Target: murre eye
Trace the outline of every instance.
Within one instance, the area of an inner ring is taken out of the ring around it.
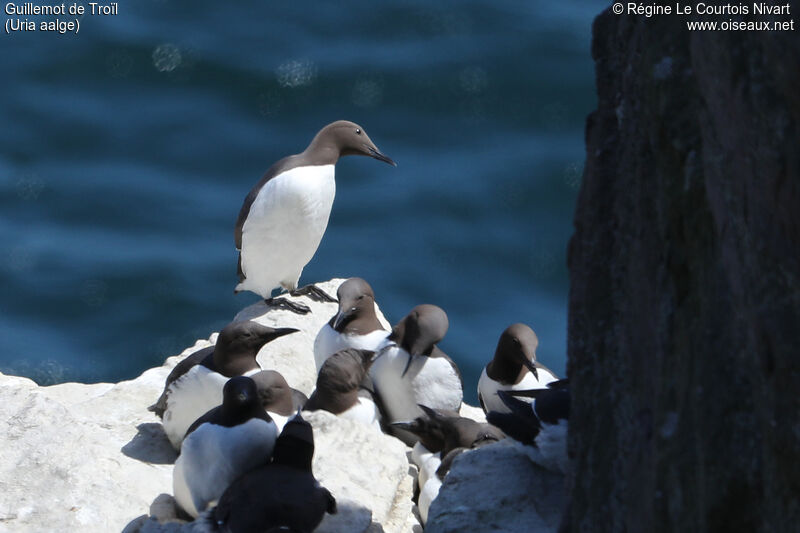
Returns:
[[[361,133],[361,129],[359,128],[358,127],[355,131],[357,135],[360,135]]]

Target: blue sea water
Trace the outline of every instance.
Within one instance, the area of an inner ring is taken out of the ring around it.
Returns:
[[[566,249],[583,166],[585,117],[596,105],[590,46],[591,20],[605,5],[596,1],[533,2],[505,1],[416,2],[235,2],[144,0],[120,3],[117,16],[83,16],[78,35],[32,32],[0,35],[0,365],[1,372],[28,376],[43,384],[66,381],[114,381],[131,378],[229,322],[237,311],[259,299],[251,293],[233,295],[237,272],[232,228],[244,197],[272,161],[303,149],[320,126],[342,117],[360,123],[383,151],[398,162],[397,169],[368,158],[346,157],[337,164],[337,196],[326,236],[300,282],[361,275],[373,285],[381,308],[393,323],[418,303],[437,303],[449,313],[450,331],[440,346],[462,367],[468,400],[474,402],[477,379],[505,326],[520,320],[532,326],[540,338],[539,360],[561,374],[565,368],[567,293]]]

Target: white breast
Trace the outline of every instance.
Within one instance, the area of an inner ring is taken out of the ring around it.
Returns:
[[[277,433],[279,434],[282,432],[283,428],[288,420],[292,415],[287,416],[272,412],[268,411],[269,416],[273,421],[276,427]]]
[[[418,485],[421,490],[428,480],[436,475],[436,471],[441,464],[441,460],[440,453],[434,453],[429,451],[421,442],[417,442],[412,449],[412,460],[417,466],[419,470],[418,479]]]
[[[384,342],[390,332],[383,330],[377,330],[364,335],[351,335],[340,333],[333,329],[327,322],[320,330],[315,340],[314,347],[314,355],[317,372],[320,370],[324,361],[332,355],[341,350],[351,348],[364,350],[377,351]]]
[[[485,366],[479,379],[478,388],[478,393],[482,400],[485,407],[485,412],[493,411],[504,413],[509,413],[510,411],[502,401],[497,394],[497,390],[518,390],[539,389],[546,388],[547,384],[558,379],[547,371],[541,368],[537,370],[540,379],[539,380],[530,372],[526,373],[523,379],[518,384],[506,385],[492,379],[487,374]],[[531,403],[534,398],[521,397],[518,399]]]
[[[208,423],[203,424],[191,433],[185,440],[173,471],[173,489],[176,500],[186,512],[195,517],[204,510],[209,503],[219,499],[225,490],[235,478],[259,465],[267,462],[271,456],[277,436],[276,424],[260,419],[252,419],[243,424],[229,428]]]
[[[418,500],[418,508],[423,526],[427,521],[429,510],[432,503],[437,497],[442,484],[442,481],[435,475],[429,479],[421,489]]]
[[[359,394],[359,401],[348,409],[337,416],[364,424],[376,428],[379,432],[381,429],[380,424],[381,418],[379,410],[370,396],[368,392],[364,391]]]
[[[316,251],[327,226],[335,194],[334,165],[299,167],[289,170],[269,180],[261,189],[253,203],[242,229],[241,266],[246,279],[236,288],[254,291],[264,297],[269,297],[273,288],[280,286],[289,289],[295,288],[301,273]]]
[[[448,409],[457,411],[460,407],[463,395],[460,381],[454,369],[446,359],[415,356],[406,375],[401,377],[410,354],[398,347],[393,347],[386,350],[375,360],[370,369],[370,375],[390,417],[390,422],[409,421],[422,414],[417,404],[422,404],[435,409]]]
[[[211,409],[222,403],[222,390],[228,378],[201,365],[196,365],[170,385],[167,400],[167,406],[162,421],[163,428],[173,447],[177,450],[181,450],[181,443],[186,432],[194,421]]]

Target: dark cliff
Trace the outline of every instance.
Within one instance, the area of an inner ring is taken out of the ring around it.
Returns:
[[[575,467],[570,480],[571,504],[565,529],[572,531],[648,532],[671,531],[795,531],[800,519],[800,131],[800,32],[688,32],[684,17],[615,16],[608,10],[595,20],[593,46],[600,103],[586,124],[587,160],[570,247],[569,372],[574,394],[570,441]],[[793,3],[796,27],[800,5]]]

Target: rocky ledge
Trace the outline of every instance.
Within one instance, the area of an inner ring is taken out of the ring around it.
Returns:
[[[0,487],[0,533],[8,531],[154,532],[201,531],[196,525],[178,520],[172,494],[172,468],[176,456],[163,431],[159,419],[146,409],[161,393],[167,374],[185,356],[216,341],[216,333],[133,380],[112,384],[68,383],[41,388],[28,378],[0,375]],[[303,413],[313,427],[316,447],[313,466],[316,477],[337,497],[339,513],[324,518],[318,532],[422,532],[413,501],[415,468],[408,463],[409,448],[396,439],[365,426],[323,412]],[[532,463],[525,447],[509,442],[502,442],[465,453],[456,459],[431,510],[426,532],[462,531],[520,531],[557,531],[564,500],[563,478]],[[312,345],[319,328],[336,312],[336,305],[301,299],[313,311],[305,317],[255,304],[241,311],[234,320],[254,320],[266,325],[298,328],[302,331],[266,345],[257,358],[262,368],[279,370],[291,385],[309,395],[316,381]],[[462,415],[482,419],[481,410],[464,404]],[[333,295],[341,280],[332,280],[319,286]]]

